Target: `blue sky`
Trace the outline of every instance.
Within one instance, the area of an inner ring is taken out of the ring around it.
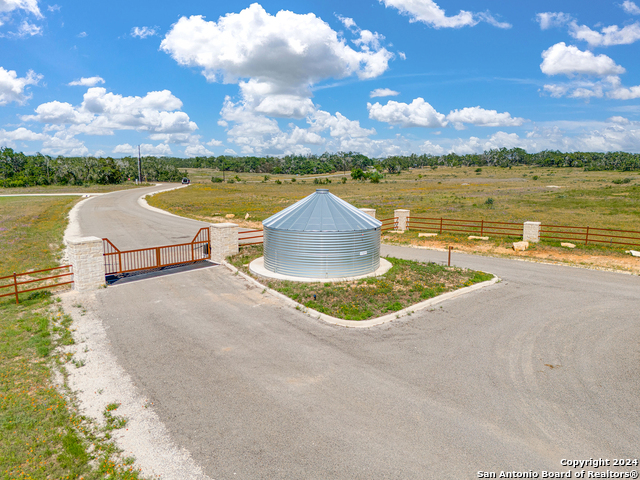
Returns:
[[[640,151],[640,5],[630,0],[611,1],[397,0],[217,2],[205,1],[165,2],[0,0],[0,144],[31,154],[124,156],[136,153],[140,143],[143,154],[185,156],[233,154],[244,155],[273,155],[355,151],[376,157],[415,153],[471,153],[499,147],[521,147],[531,152],[549,149],[568,151]]]

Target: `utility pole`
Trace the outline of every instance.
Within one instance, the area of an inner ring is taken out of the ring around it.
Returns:
[[[142,183],[141,169],[141,160],[140,149],[140,145],[138,145],[138,182],[141,183]]]

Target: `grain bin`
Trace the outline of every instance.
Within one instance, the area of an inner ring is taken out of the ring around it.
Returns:
[[[325,189],[317,189],[316,192],[263,221],[264,237],[264,267],[271,272],[295,277],[326,278],[355,277],[376,271],[380,265],[380,250],[381,222],[362,212]]]

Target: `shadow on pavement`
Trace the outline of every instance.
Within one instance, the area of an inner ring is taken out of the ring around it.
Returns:
[[[106,281],[107,285],[118,285],[151,278],[190,271],[218,266],[219,264],[206,260],[198,262],[164,267],[156,269],[132,272],[114,275],[106,275]]]

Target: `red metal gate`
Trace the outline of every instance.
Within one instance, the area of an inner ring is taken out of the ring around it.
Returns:
[[[103,240],[105,271],[106,276],[153,269],[197,262],[211,258],[210,238],[208,226],[200,229],[196,235],[190,243],[163,246],[124,251],[120,251],[112,242],[105,238]]]

